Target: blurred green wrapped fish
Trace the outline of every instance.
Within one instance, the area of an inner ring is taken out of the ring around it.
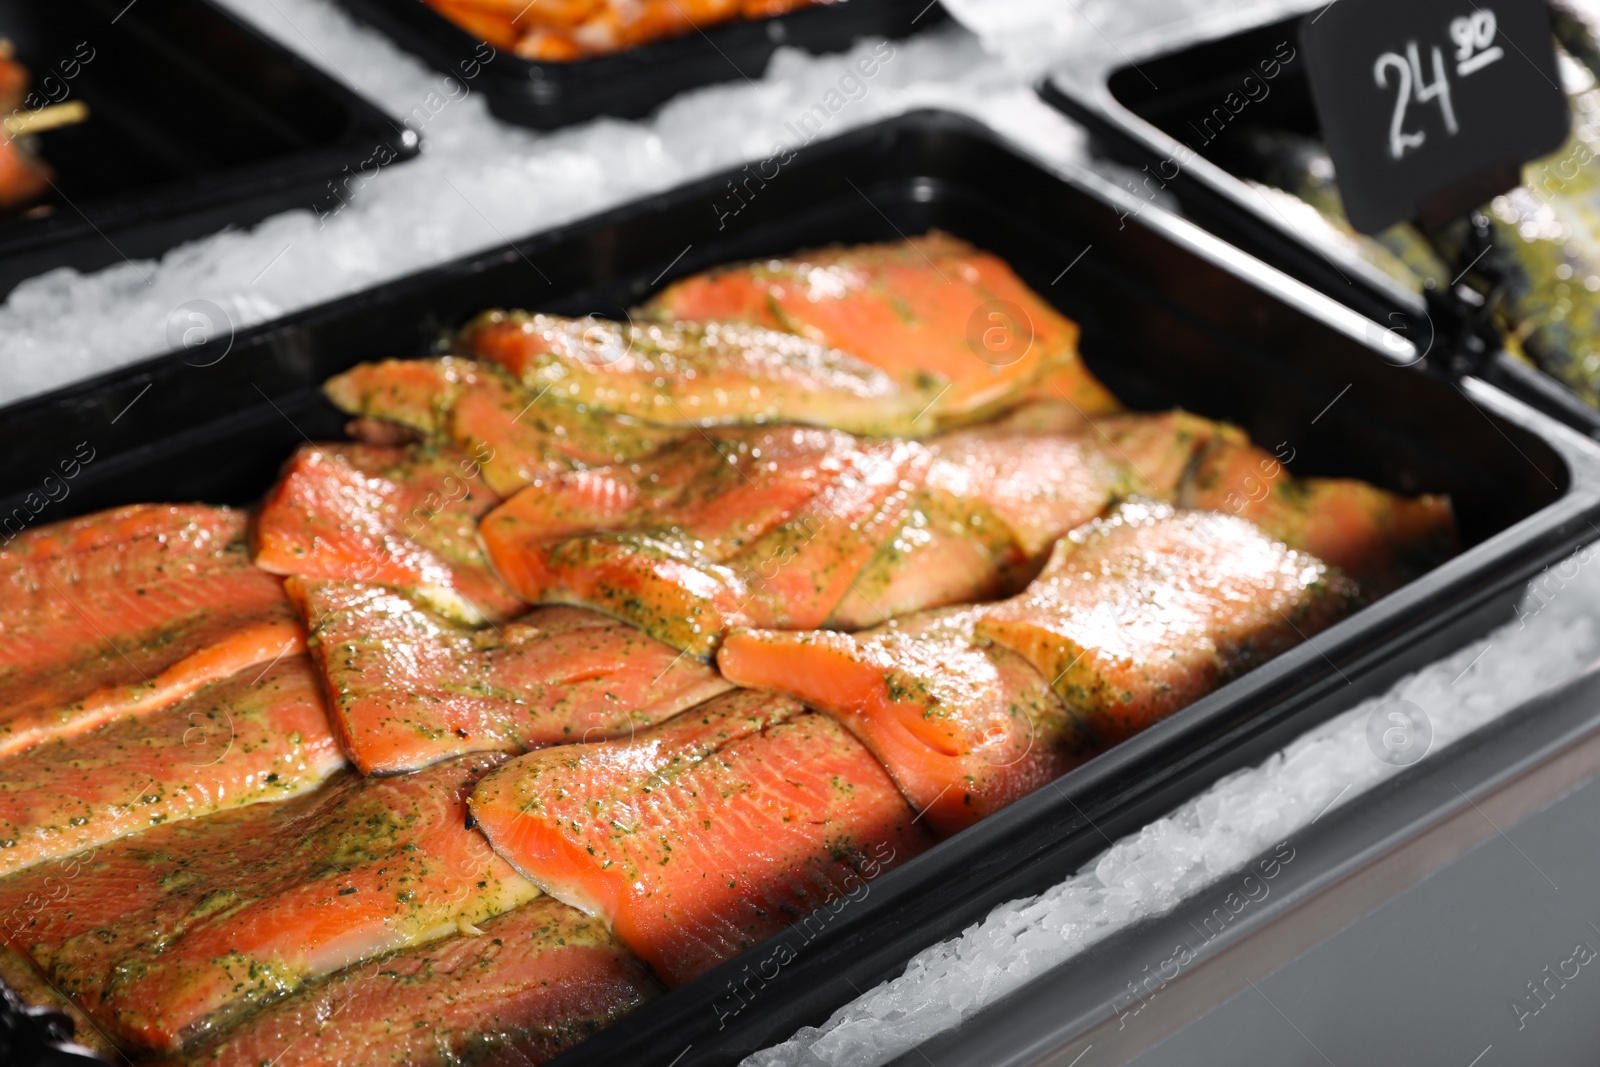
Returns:
[[[1333,234],[1347,243],[1355,254],[1414,292],[1421,293],[1425,288],[1445,285],[1452,276],[1426,237],[1415,226],[1400,223],[1375,236],[1361,235],[1349,225],[1334,177],[1334,168],[1324,145],[1314,138],[1282,131],[1251,130],[1245,142],[1254,159],[1259,178],[1269,186],[1296,197],[1314,209]]]
[[[1592,406],[1600,406],[1600,162],[1600,96],[1592,73],[1580,72],[1570,58],[1562,57],[1574,119],[1570,138],[1556,153],[1524,166],[1522,186],[1495,198],[1484,210],[1490,229],[1489,249],[1475,268],[1484,280],[1498,281],[1504,289],[1498,314],[1509,345],[1573,390]],[[1448,254],[1465,258],[1465,225],[1460,223],[1439,236],[1441,248]]]

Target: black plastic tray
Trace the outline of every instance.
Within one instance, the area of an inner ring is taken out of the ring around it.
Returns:
[[[1191,24],[1141,41],[1113,62],[1079,61],[1053,72],[1038,87],[1044,99],[1087,127],[1098,152],[1138,169],[1149,193],[1175,196],[1185,216],[1259,258],[1432,350],[1425,362],[1448,372],[1452,356],[1446,329],[1420,297],[1339,243],[1319,243],[1301,232],[1240,177],[1239,133],[1249,127],[1279,129],[1309,136],[1321,134],[1298,41],[1302,15],[1219,36]],[[1500,351],[1477,363],[1477,373],[1493,384],[1593,436],[1600,437],[1600,414],[1555,380]],[[1255,75],[1255,94],[1228,123],[1190,128],[1223,103],[1231,91],[1244,98],[1243,78]],[[1259,64],[1289,53],[1294,52],[1270,81],[1262,80]]]
[[[673,278],[736,258],[782,253],[825,242],[890,239],[939,227],[1003,255],[1032,286],[1080,322],[1088,365],[1129,404],[1150,410],[1175,405],[1242,424],[1258,442],[1291,442],[1296,473],[1354,475],[1396,490],[1452,493],[1466,543],[1459,557],[1045,788],[873,882],[869,892],[826,920],[813,938],[795,928],[650,1005],[562,1057],[564,1067],[605,1064],[724,1065],[812,1023],[1006,900],[1048,888],[1106,847],[1230,771],[1257,761],[1312,726],[1509,617],[1526,579],[1595,533],[1600,510],[1600,445],[1474,378],[1453,383],[1390,362],[1363,318],[1173,216],[1151,209],[1124,219],[1135,201],[1100,178],[1054,172],[965,117],[921,111],[808,147],[721,229],[708,209],[728,180],[725,174],[242,333],[226,356],[195,367],[177,353],[0,410],[0,523],[75,452],[96,451],[35,522],[140,499],[194,499],[245,504],[263,494],[290,450],[307,438],[338,437],[343,419],[319,394],[321,380],[363,359],[434,352],[442,333],[488,305],[520,305],[570,314],[615,313]],[[796,957],[780,969],[767,962],[783,939]],[[747,990],[740,1010],[729,983]]]
[[[891,1067],[1086,1067],[1145,1062],[1142,1053],[1164,1041],[1185,1041],[1186,1062],[1201,1064],[1326,1063],[1286,1027],[1269,1031],[1285,1042],[1263,1059],[1259,1041],[1222,1044],[1213,1025],[1200,1033],[1179,1028],[1232,1001],[1298,957],[1426,880],[1468,876],[1446,870],[1468,852],[1505,832],[1504,847],[1539,855],[1520,821],[1595,775],[1600,737],[1600,664],[1590,664],[1571,680],[1521,705],[1290,834],[1284,843],[1218,875],[1215,885],[1162,914],[1126,926],[948,1031],[891,1061]],[[1453,974],[1468,954],[1428,943],[1444,926],[1397,928],[1390,922],[1386,957],[1369,958],[1336,984],[1340,991],[1314,1004],[1275,1002],[1300,1021],[1361,1018],[1369,1050],[1384,1048],[1379,1063],[1468,1063],[1445,1050],[1461,1035],[1439,1033],[1441,999],[1455,1002],[1449,1021],[1470,1035],[1487,1031],[1502,1052],[1517,1038],[1514,1013],[1483,1009],[1501,1003],[1505,976],[1482,966]],[[1482,932],[1478,915],[1448,917],[1478,963],[1529,933],[1560,941],[1591,897],[1528,908],[1526,893],[1491,877],[1478,887],[1500,912],[1495,933]],[[1220,929],[1216,912],[1248,873],[1281,870],[1262,896]],[[1180,943],[1193,953],[1177,978],[1138,1008],[1127,986],[1159,973]],[[1406,958],[1429,961],[1431,990],[1407,989],[1418,977],[1400,962],[1388,978],[1373,978]],[[1510,1062],[1552,1062],[1519,1046]],[[1375,985],[1396,1010],[1373,1012]],[[1573,1047],[1567,1063],[1593,1062]],[[1270,866],[1274,856],[1292,855],[1292,865]]]
[[[154,257],[184,241],[296,207],[331,211],[338,206],[331,182],[415,155],[419,138],[342,85],[205,0],[52,0],[47,4],[0,0],[0,31],[14,42],[19,59],[31,69],[35,95],[42,100],[83,100],[91,111],[87,123],[43,134],[43,153],[56,174],[44,217],[0,217],[0,296],[26,278],[61,265],[90,271],[123,261]]]
[[[645,116],[679,93],[712,83],[761,77],[772,54],[783,45],[818,53],[846,50],[859,38],[874,36],[898,38],[934,24],[947,16],[937,0],[838,0],[769,18],[736,20],[611,55],[562,63],[531,61],[501,50],[485,63],[482,41],[418,0],[338,0],[343,6],[443,73],[460,78],[465,70],[479,71],[473,86],[486,94],[491,111],[504,120],[540,129],[553,129],[603,115],[626,119]]]

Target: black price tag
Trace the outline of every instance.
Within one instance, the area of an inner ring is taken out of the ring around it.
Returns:
[[[1371,235],[1397,222],[1420,218],[1434,224],[1464,213],[1520,182],[1520,164],[1556,150],[1566,137],[1572,120],[1556,66],[1549,12],[1543,0],[1338,0],[1302,21],[1302,41],[1313,94],[1349,220],[1356,229]]]

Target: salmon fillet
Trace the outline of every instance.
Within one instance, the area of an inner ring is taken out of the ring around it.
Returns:
[[[1294,478],[1276,456],[1254,445],[1239,428],[1178,411],[1155,415],[1118,415],[1094,420],[1088,437],[1125,462],[1134,474],[1129,491],[1166,500],[1188,509],[1215,511],[1247,519],[1288,546],[1312,554],[1359,582],[1368,598],[1386,592],[1433,568],[1460,550],[1449,498],[1430,494],[1408,498],[1354,479]]]
[[[926,443],[933,457],[924,487],[913,496],[900,529],[880,547],[848,590],[827,624],[831,628],[857,630],[928,608],[994,599],[1018,591],[1040,569],[1051,546],[1061,535],[1101,513],[1113,500],[1142,485],[1112,444],[1081,428],[1077,434],[1035,433],[988,427],[943,435]]]
[[[974,628],[982,609],[955,608],[912,616],[860,634],[750,630],[732,632],[718,651],[717,663],[726,678],[738,685],[787,693],[841,720],[883,764],[921,818],[943,835],[958,832],[1084,762],[1097,751],[1087,732],[1028,662],[1004,648],[984,647],[975,640]]]
[[[304,627],[294,618],[272,618],[241,623],[238,629],[141,682],[99,689],[70,704],[52,708],[22,707],[0,729],[0,758],[13,755],[45,741],[77,736],[123,718],[155,713],[238,670],[247,670],[305,650]]]
[[[311,649],[331,700],[333,721],[352,762],[365,774],[402,774],[466,752],[493,750],[519,752],[547,745],[628,735],[731,688],[715,671],[625,624],[584,608],[542,607],[502,626],[474,631],[423,609],[399,593],[367,583],[291,578],[287,586],[312,624]]]
[[[48,738],[72,736],[123,715],[160,708],[206,684],[295,648],[301,639],[299,624],[278,579],[251,566],[245,544],[246,515],[230,509],[200,506],[134,505],[26,531],[0,551],[0,755],[14,753]]]
[[[1355,605],[1354,583],[1313,556],[1287,548],[1244,520],[1214,513],[1179,510],[1165,504],[1129,501],[1106,518],[1094,520],[1059,542],[1045,571],[1020,595],[982,610],[974,626],[978,636],[1027,658],[1105,745],[1117,743],[1338,620]]]
[[[1459,549],[1452,507],[1447,497],[1428,494],[1408,498],[1353,479],[1293,478],[1274,456],[1247,442],[1219,438],[1202,451],[1178,498],[1184,506],[1217,511],[1246,518],[1280,541],[1325,560],[1356,580],[1369,598],[1395,589],[1454,555]]]
[[[948,235],[936,232],[902,241],[813,250],[790,257],[723,266],[672,284],[650,301],[644,314],[667,320],[736,320],[794,332],[850,353],[901,381],[923,376],[947,385],[931,413],[942,424],[973,421],[1036,396],[1070,402],[1088,415],[1118,410],[1117,401],[1083,367],[1077,351],[1078,327],[1026,286],[1003,260]]]
[[[660,994],[641,964],[598,922],[551,898],[541,898],[481,923],[481,929],[452,935],[426,945],[379,956],[313,983],[270,1005],[185,1058],[192,1067],[366,1067],[372,1065],[443,1067],[489,1062],[528,1066],[543,1063]]]
[[[910,442],[860,440],[834,430],[787,428],[712,431],[637,463],[569,474],[521,492],[485,517],[480,532],[498,574],[524,599],[584,604],[617,616],[677,649],[707,657],[726,628],[739,625],[810,629],[822,625],[879,544],[898,526],[909,493],[923,480],[927,450]]]
[[[685,430],[659,427],[560,402],[548,393],[532,394],[496,366],[454,357],[429,360],[392,360],[359,365],[325,383],[324,392],[342,411],[365,420],[383,420],[421,434],[440,444],[453,444],[480,461],[484,482],[504,497],[555,472],[629,461],[656,451],[682,437]]]
[[[471,798],[471,811],[497,852],[554,897],[604,919],[668,986],[677,986],[833,901],[866,891],[862,880],[903,861],[925,848],[929,840],[889,778],[867,750],[836,723],[786,697],[742,691],[718,698],[626,740],[553,748],[519,757],[484,778]]]
[[[482,482],[478,460],[447,447],[417,446],[394,448],[357,444],[303,445],[289,461],[281,478],[263,502],[253,535],[256,565],[277,574],[378,582],[410,591],[447,615],[473,625],[517,615],[525,606],[491,572],[477,539],[477,520],[501,499]]]
[[[347,414],[391,421],[429,436],[443,440],[448,422],[448,414],[465,385],[475,378],[480,368],[473,361],[446,357],[439,359],[397,359],[362,363],[328,379],[322,386],[324,394],[334,405]]]
[[[1052,545],[1070,530],[1100,514],[1115,501],[1136,494],[1167,500],[1179,500],[1201,454],[1215,440],[1246,440],[1238,429],[1179,411],[1105,416],[1065,420],[1042,414],[1046,404],[1024,409],[1038,415],[941,435],[926,442],[933,459],[924,488],[912,497],[901,529],[881,546],[852,585],[828,622],[829,628],[859,629],[929,608],[994,599],[1018,592],[1042,568]]]
[[[1248,437],[1236,427],[1175,409],[1167,412],[1116,415],[1093,419],[1082,438],[1109,457],[1113,457],[1131,473],[1130,492],[1174,502],[1205,449],[1218,440],[1248,444]]]
[[[878,546],[859,574],[851,582],[824,625],[830,629],[859,630],[929,608],[994,599],[1019,589],[1034,571],[1003,520],[980,501],[925,486],[910,497],[900,526]]]
[[[10,946],[29,955],[57,988],[72,996],[100,1029],[126,1050],[175,1051],[231,1024],[252,1007],[293,991],[304,983],[378,954],[422,944],[525,903],[538,891],[492,853],[480,835],[466,829],[465,796],[478,776],[502,757],[476,754],[403,777],[368,779],[343,774],[307,796],[166,825],[101,848],[84,860],[54,907],[29,906],[48,890],[49,867],[22,872],[0,882],[0,915],[23,917],[3,929]]]
[[[170,822],[266,800],[278,800],[313,788],[344,764],[309,662],[300,654],[214,682],[162,710],[116,721],[84,735],[51,739],[0,762],[0,876]]]
[[[748,324],[677,322],[632,326],[607,321],[495,311],[479,317],[463,329],[456,343],[461,354],[503,366],[529,390],[569,403],[662,426],[705,427],[785,422],[834,428],[862,434],[914,435],[932,427],[927,414],[946,381],[921,372],[897,375],[801,336]]]
[[[929,485],[954,497],[980,500],[1003,521],[1024,556],[1037,560],[1065,533],[1097,515],[1117,496],[1125,495],[1133,489],[1133,474],[1112,449],[1101,445],[1092,434],[1070,436],[966,431],[929,442],[935,458],[928,477]]]

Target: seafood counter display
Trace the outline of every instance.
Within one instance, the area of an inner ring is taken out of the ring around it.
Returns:
[[[1006,806],[1450,558],[1459,547],[1451,502],[1339,478],[1296,477],[1237,428],[1181,411],[1129,412],[1078,358],[1076,327],[993,255],[939,233],[722,267],[672,284],[622,322],[492,310],[466,324],[443,357],[362,363],[325,383],[352,439],[302,445],[256,508],[139,504],[23,532],[0,552],[0,976],[26,996],[77,1014],[80,1038],[139,1062],[224,1064],[539,1063]],[[971,326],[972,308],[999,307],[998,338]]]

